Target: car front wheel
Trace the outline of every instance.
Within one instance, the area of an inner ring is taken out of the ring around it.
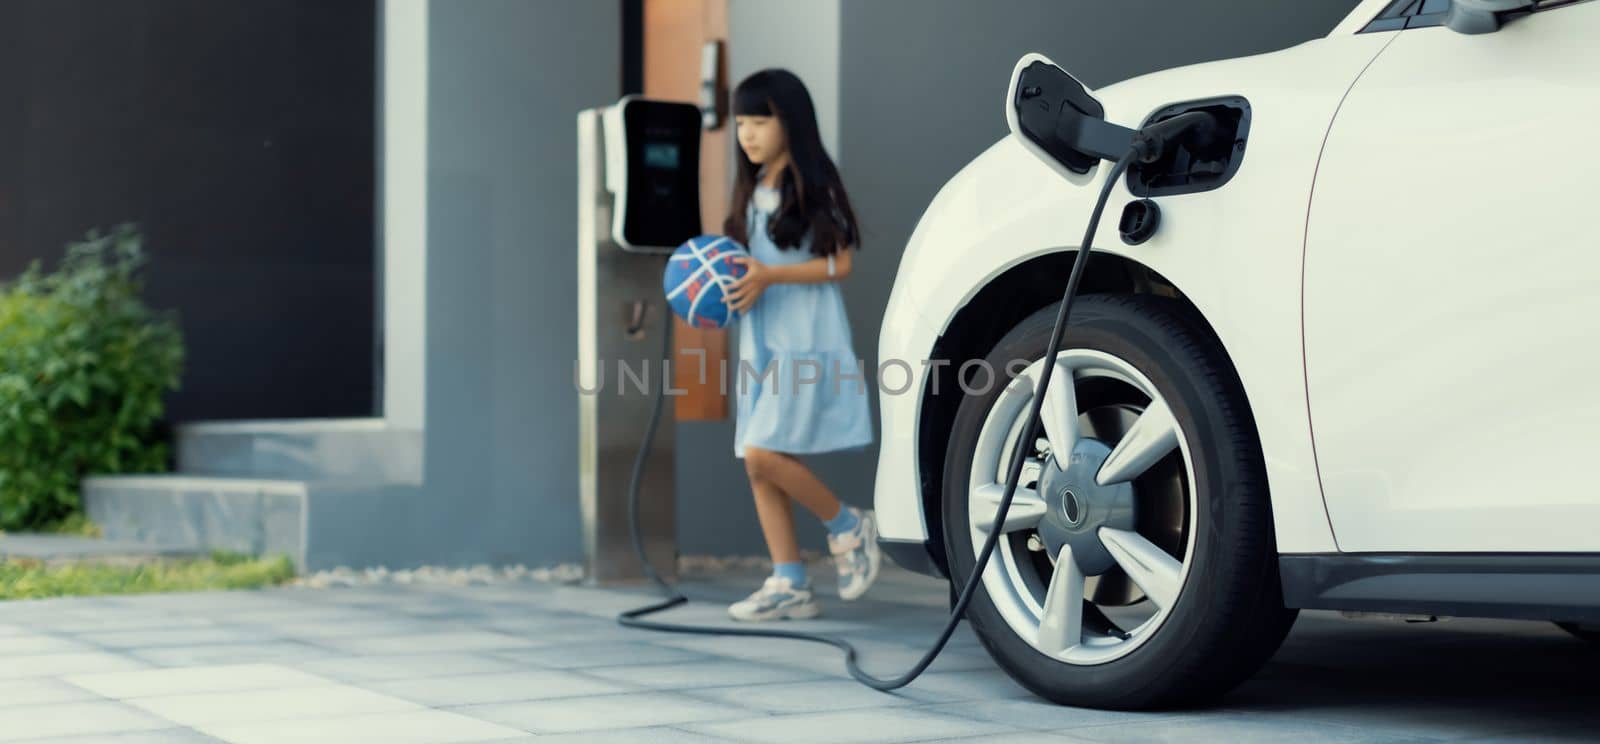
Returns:
[[[1041,414],[1041,435],[1033,442],[1021,438],[1058,305],[1052,305],[1025,319],[1001,340],[986,359],[996,384],[966,386],[946,452],[943,499],[944,527],[953,581],[966,582],[994,522],[1010,459],[1016,447],[1027,449],[1024,472],[967,618],[997,663],[1031,691],[1058,703],[1109,708],[1146,708],[1195,703],[1220,695],[1255,672],[1279,646],[1296,614],[1282,606],[1264,462],[1241,386],[1216,340],[1179,302],[1160,297],[1089,295],[1077,299]]]

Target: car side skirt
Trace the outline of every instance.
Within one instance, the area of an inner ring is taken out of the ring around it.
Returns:
[[[1600,623],[1600,554],[1550,554],[1382,553],[1360,554],[1281,554],[1279,564],[1286,606],[1297,608],[1471,617]]]

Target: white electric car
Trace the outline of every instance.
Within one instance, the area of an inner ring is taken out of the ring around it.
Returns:
[[[1582,637],[1600,618],[1600,259],[1600,0],[1366,0],[1327,37],[1271,54],[1163,71],[1095,91],[1086,105],[1126,128],[1197,109],[1212,113],[1226,131],[1206,148],[1132,166],[1111,193],[1041,416],[1043,437],[1019,441],[1060,297],[1092,204],[1112,164],[1104,161],[1051,162],[1012,131],[948,181],[927,209],[905,249],[880,335],[882,433],[875,496],[883,547],[899,564],[964,583],[992,524],[1013,448],[1028,449],[1022,482],[967,617],[999,665],[1037,694],[1068,704],[1110,707],[1164,706],[1217,696],[1252,674],[1275,651],[1301,608],[1558,621]]]

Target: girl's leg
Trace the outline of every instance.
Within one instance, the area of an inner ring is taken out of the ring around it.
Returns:
[[[729,606],[728,611],[733,620],[758,621],[788,618],[809,618],[817,616],[819,609],[800,559],[790,499],[770,476],[770,467],[776,456],[772,452],[746,446],[745,461],[762,529],[774,563],[773,577],[763,583],[762,588],[747,598]]]
[[[758,516],[769,551],[774,564],[796,563],[800,558],[790,498],[773,477],[773,469],[781,460],[783,456],[771,451],[746,446],[744,458],[754,497]]]
[[[834,556],[839,576],[839,591],[841,599],[852,600],[863,595],[875,580],[881,563],[881,552],[876,540],[876,527],[872,515],[855,509],[847,510],[830,489],[795,456],[779,453],[767,453],[760,460],[763,478],[772,483],[787,497],[798,501],[822,520],[829,532],[829,547]],[[786,528],[788,537],[793,540],[793,526],[790,518]],[[785,507],[785,517],[791,512]]]
[[[767,452],[771,456],[765,464],[764,476],[776,484],[786,496],[800,503],[825,523],[839,516],[842,504],[832,491],[803,463],[796,457],[785,453]]]

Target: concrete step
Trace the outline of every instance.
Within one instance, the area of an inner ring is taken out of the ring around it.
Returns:
[[[192,549],[224,549],[255,555],[285,554],[299,566],[305,566],[307,500],[308,486],[302,481],[167,475],[95,476],[83,480],[81,490],[85,511],[107,539]]]
[[[441,519],[419,485],[350,480],[297,480],[168,475],[95,476],[83,480],[81,490],[85,511],[107,539],[194,550],[225,549],[253,555],[288,555],[300,571],[324,570],[338,566],[402,568],[429,562],[454,565],[500,561],[497,555],[482,551],[432,554],[418,548],[434,544],[433,534],[442,529],[468,530],[491,534],[508,526],[474,519],[468,512]]]
[[[420,483],[422,478],[422,432],[391,429],[383,419],[307,419],[301,420],[223,421],[181,424],[176,428],[177,472],[201,476],[281,480],[355,479],[381,483]]]

